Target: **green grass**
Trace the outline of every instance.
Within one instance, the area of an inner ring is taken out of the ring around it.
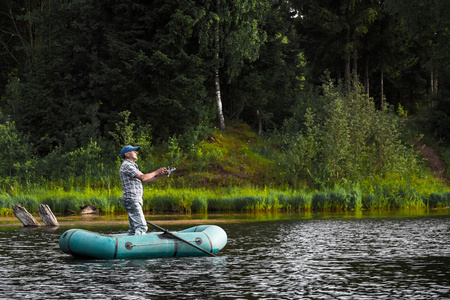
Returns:
[[[154,213],[171,212],[175,213],[208,212],[270,212],[333,211],[337,212],[366,210],[427,207],[432,208],[450,206],[450,192],[433,193],[429,195],[420,194],[412,186],[394,187],[390,185],[379,185],[372,193],[364,194],[361,188],[350,190],[339,187],[322,191],[309,191],[243,188],[230,187],[211,190],[201,189],[180,189],[170,188],[164,189],[146,188],[144,195],[144,211]],[[0,196],[1,216],[11,215],[10,207],[14,204],[19,204],[25,207],[28,211],[33,212],[37,209],[39,203],[47,204],[53,212],[60,215],[75,211],[79,212],[82,206],[89,204],[95,205],[105,214],[124,213],[121,203],[121,189],[114,189],[108,193],[98,190],[77,190],[65,191],[61,189],[51,191],[42,189],[33,191],[29,195],[19,194],[14,196],[6,195]]]
[[[214,132],[209,139],[200,143],[174,165],[177,169],[174,174],[151,185],[145,185],[144,208],[146,212],[175,212],[179,213],[204,212],[257,212],[284,211],[289,212],[312,211],[352,211],[423,207],[433,208],[450,206],[450,190],[446,184],[435,178],[428,171],[412,172],[406,176],[394,172],[382,178],[374,177],[368,178],[356,183],[341,181],[341,185],[337,184],[316,189],[309,187],[305,180],[294,181],[283,168],[288,162],[281,163],[283,157],[278,148],[252,133],[247,125],[232,125],[224,132]],[[80,207],[88,204],[95,205],[105,214],[125,213],[121,203],[122,192],[118,174],[118,170],[121,160],[112,162],[98,178],[83,178],[75,180],[75,175],[65,180],[44,180],[37,178],[35,182],[18,183],[11,177],[3,187],[3,192],[0,196],[0,216],[12,215],[11,205],[20,204],[31,212],[35,211],[40,203],[49,205],[54,213],[63,214],[80,211]],[[148,172],[171,161],[161,149],[154,149],[153,153],[160,153],[159,156],[140,157],[139,163],[143,172]]]

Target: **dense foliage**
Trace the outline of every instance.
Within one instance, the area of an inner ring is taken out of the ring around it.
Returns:
[[[391,181],[397,183],[392,189],[408,190],[413,185],[421,189],[431,176],[407,140],[417,133],[405,130],[405,119],[441,147],[444,157],[450,157],[450,151],[445,151],[450,141],[449,39],[450,7],[447,1],[299,0],[182,0],[165,1],[75,0],[9,0],[0,2],[0,187],[9,194],[34,190],[39,186],[69,191],[77,188],[114,189],[119,187],[117,169],[121,162],[117,154],[125,143],[142,146],[140,165],[146,172],[169,163],[198,141],[209,135],[208,141],[191,149],[177,178],[162,184],[176,188],[243,186],[321,190],[341,187],[362,192],[359,203],[375,194],[381,195]],[[222,106],[227,128],[207,135],[221,120]],[[261,137],[257,140],[245,126],[231,126],[236,123],[249,125]],[[428,198],[432,191],[419,190]],[[243,138],[233,146],[235,136]]]

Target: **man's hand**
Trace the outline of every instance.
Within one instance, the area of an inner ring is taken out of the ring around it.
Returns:
[[[168,168],[163,167],[157,170],[159,176],[166,176],[168,177],[170,175],[168,170],[166,169]]]

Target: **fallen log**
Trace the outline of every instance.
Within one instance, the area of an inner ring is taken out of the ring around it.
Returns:
[[[44,223],[45,223],[46,226],[59,226],[59,224],[56,218],[52,212],[48,205],[43,204],[39,204],[39,208],[36,211],[36,212]]]
[[[23,225],[25,227],[35,227],[40,226],[36,219],[23,207],[20,205],[13,205],[12,207],[14,215],[16,216]]]

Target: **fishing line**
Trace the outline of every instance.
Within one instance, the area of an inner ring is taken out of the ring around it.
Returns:
[[[168,171],[168,175],[170,175],[174,170],[175,172],[176,168],[171,168],[171,165],[183,157],[192,149],[202,141],[206,139],[206,137],[210,135],[215,129],[216,131],[216,127],[213,128],[213,129],[204,136],[203,137],[203,138],[198,141],[192,146],[190,147],[186,150],[179,156],[169,164],[166,168]]]

